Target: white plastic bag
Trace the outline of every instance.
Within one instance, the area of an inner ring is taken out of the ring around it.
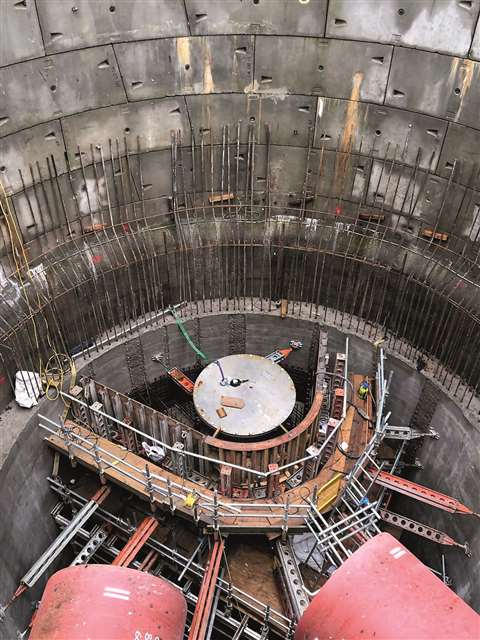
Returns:
[[[38,405],[38,398],[43,394],[43,390],[40,377],[37,373],[28,371],[17,371],[15,378],[15,398],[20,407],[29,408]]]
[[[149,458],[154,462],[160,462],[164,459],[165,455],[165,450],[161,447],[157,445],[150,445],[145,442],[142,442],[142,446],[144,451]]]

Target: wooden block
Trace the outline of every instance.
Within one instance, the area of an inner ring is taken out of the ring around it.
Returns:
[[[288,311],[288,300],[284,299],[283,298],[280,302],[280,316],[283,320],[287,315]]]
[[[227,414],[224,408],[222,407],[221,407],[216,410],[217,414],[220,418],[223,418],[227,416]]]
[[[233,397],[227,396],[221,396],[221,404],[226,407],[236,408],[240,409],[244,408],[245,404],[244,400],[240,398]]]
[[[108,225],[100,223],[95,224],[84,227],[84,233],[87,234],[103,231],[106,227]]]
[[[223,194],[218,194],[210,195],[208,198],[210,204],[212,204],[222,202],[229,201],[234,199],[234,194],[232,193],[221,193]]]
[[[422,230],[421,235],[426,238],[432,238],[439,241],[443,242],[447,242],[450,236],[446,233],[438,231],[434,232],[434,230],[432,229],[426,228]]]
[[[364,221],[369,221],[380,222],[384,221],[385,217],[385,215],[379,214],[377,213],[361,212],[359,214],[359,218]]]
[[[55,451],[54,455],[54,459],[52,473],[52,477],[55,478],[58,476],[59,467],[60,455],[58,451]]]

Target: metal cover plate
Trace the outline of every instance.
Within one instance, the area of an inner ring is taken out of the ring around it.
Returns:
[[[208,365],[199,375],[194,385],[193,398],[196,410],[202,419],[214,428],[230,435],[242,437],[253,437],[269,432],[281,424],[292,412],[296,399],[296,391],[292,380],[286,371],[281,367],[262,356],[245,354],[237,354],[224,357]],[[221,400],[222,395],[242,399],[245,404],[242,409],[223,407],[227,415],[221,419],[216,411],[222,407]],[[226,378],[236,378],[247,381],[236,387],[221,384],[222,378],[221,368]]]

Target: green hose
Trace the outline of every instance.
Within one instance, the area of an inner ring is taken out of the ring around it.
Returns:
[[[194,343],[191,338],[182,321],[177,315],[172,307],[170,310],[180,331],[185,338],[187,342],[195,353],[204,361],[208,362],[208,358]]]

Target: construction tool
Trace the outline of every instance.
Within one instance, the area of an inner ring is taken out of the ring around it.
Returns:
[[[291,340],[289,343],[289,347],[277,349],[273,352],[264,357],[270,360],[275,363],[279,363],[286,359],[292,352],[292,351],[297,350],[303,347],[303,342],[295,340]]]
[[[162,365],[165,369],[170,378],[181,388],[187,393],[191,396],[193,394],[194,384],[192,380],[187,376],[177,367],[173,367],[169,368],[164,363],[162,354],[157,354],[152,356],[152,361],[157,362]]]

